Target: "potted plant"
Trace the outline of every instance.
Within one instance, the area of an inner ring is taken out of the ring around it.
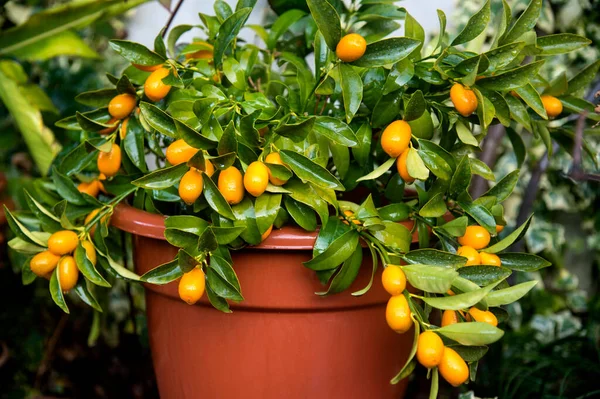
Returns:
[[[26,198],[37,223],[7,211],[8,221],[16,236],[10,246],[32,256],[23,266],[24,280],[46,276],[54,302],[68,312],[65,292],[71,291],[100,312],[94,291],[119,279],[146,283],[150,340],[162,397],[399,397],[417,363],[430,369],[433,398],[437,395],[439,375],[456,387],[476,377],[477,362],[504,332],[496,326],[508,317],[501,306],[516,301],[534,287],[536,280],[510,286],[506,280],[513,271],[531,271],[550,265],[538,256],[506,250],[526,232],[530,220],[504,233],[503,204],[520,177],[518,169],[506,175],[481,197],[472,199],[467,190],[474,173],[494,182],[496,178],[486,165],[471,156],[493,123],[526,125],[547,144],[552,133],[569,140],[569,131],[552,129],[552,120],[592,106],[571,94],[558,98],[543,94],[557,84],[568,85],[570,94],[584,87],[592,77],[587,69],[567,82],[546,82],[538,73],[544,58],[588,45],[587,39],[571,34],[537,38],[531,30],[540,12],[541,1],[534,0],[516,21],[505,3],[491,48],[480,55],[460,48],[485,32],[491,15],[488,1],[451,42],[445,34],[445,15],[439,11],[441,34],[425,49],[423,29],[407,11],[392,4],[353,3],[349,9],[340,2],[308,0],[309,11],[287,10],[268,27],[252,26],[265,45],[260,48],[237,38],[255,2],[241,0],[234,11],[222,1],[215,2],[216,16],[200,15],[205,36],[187,45],[177,45],[178,37],[192,26],[174,27],[166,42],[157,35],[153,51],[139,44],[115,39],[110,45],[133,64],[120,77],[108,76],[115,87],[81,94],[76,99],[94,109],[57,122],[63,128],[81,131],[81,145],[53,163],[51,178],[42,181]],[[123,265],[128,253],[115,229],[133,234],[135,272]],[[384,38],[397,28],[399,18],[405,22],[405,37]],[[314,54],[314,66],[305,61],[308,53]]]

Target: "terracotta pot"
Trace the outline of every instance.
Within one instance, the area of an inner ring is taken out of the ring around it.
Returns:
[[[224,314],[212,308],[205,296],[196,306],[189,306],[178,298],[176,282],[161,286],[147,285],[146,301],[151,349],[161,398],[275,399],[402,398],[407,381],[391,386],[389,381],[405,362],[412,345],[413,333],[397,334],[390,330],[385,321],[385,307],[389,296],[380,285],[381,267],[370,291],[361,297],[353,297],[348,293],[366,286],[372,271],[370,256],[366,256],[359,275],[350,291],[328,297],[320,297],[313,293],[324,289],[313,272],[301,264],[311,258],[316,233],[308,233],[298,228],[287,227],[275,231],[261,245],[232,252],[234,266],[241,284],[245,301],[231,306],[234,314]],[[141,274],[175,258],[177,249],[164,240],[164,218],[120,204],[111,220],[112,225],[134,234],[136,272]]]

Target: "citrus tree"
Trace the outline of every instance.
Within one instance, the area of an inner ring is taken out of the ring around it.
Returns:
[[[81,145],[53,162],[52,174],[26,195],[33,218],[8,212],[8,221],[17,237],[10,242],[11,248],[31,255],[22,268],[26,284],[38,276],[48,278],[51,297],[67,313],[66,291],[100,311],[93,292],[119,279],[157,284],[179,281],[179,295],[192,305],[206,293],[213,307],[230,313],[229,302],[243,301],[242,287],[236,276],[231,251],[262,243],[274,229],[292,223],[308,231],[319,230],[311,259],[303,264],[314,271],[325,287],[318,295],[343,294],[355,279],[366,255],[372,257],[372,282],[352,295],[361,296],[370,289],[379,264],[384,268],[382,283],[390,296],[385,316],[390,328],[401,334],[414,328],[414,347],[405,365],[390,382],[396,383],[411,374],[418,363],[431,370],[432,398],[437,395],[439,375],[456,387],[475,377],[478,361],[504,332],[496,326],[508,317],[502,306],[520,299],[536,284],[534,280],[511,286],[505,280],[515,271],[534,271],[550,264],[536,255],[506,251],[527,232],[531,217],[511,232],[504,232],[504,202],[520,179],[516,169],[497,181],[486,165],[472,156],[491,125],[526,126],[548,144],[552,133],[572,141],[570,130],[551,130],[551,119],[594,106],[572,95],[592,79],[588,69],[569,80],[564,95],[557,99],[539,72],[546,57],[571,51],[590,43],[583,37],[568,35],[535,38],[531,31],[540,13],[541,0],[534,0],[516,21],[505,2],[491,49],[481,54],[463,49],[487,28],[492,15],[487,1],[455,38],[445,34],[446,16],[438,12],[441,32],[430,52],[423,51],[424,30],[408,11],[389,2],[355,1],[348,9],[340,1],[308,0],[308,10],[286,10],[269,27],[251,26],[265,44],[259,47],[237,39],[256,1],[240,0],[234,10],[222,1],[215,1],[215,16],[200,14],[203,37],[188,45],[178,45],[178,38],[193,26],[174,27],[165,42],[159,33],[152,50],[131,41],[112,40],[111,47],[133,64],[119,76],[108,76],[114,87],[80,94],[76,100],[95,109],[59,121],[58,126],[80,132]],[[121,202],[165,216],[165,239],[179,250],[176,259],[139,276],[121,264],[123,254],[110,231],[110,215]],[[474,174],[495,182],[491,189],[476,199],[467,193]],[[397,20],[404,20],[405,37],[385,38],[398,27]],[[411,248],[413,232],[418,238],[418,248]],[[305,60],[308,53],[314,54],[314,64]]]

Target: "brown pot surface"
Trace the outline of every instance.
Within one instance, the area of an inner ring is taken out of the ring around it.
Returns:
[[[311,271],[301,264],[311,258],[313,245],[317,233],[307,233],[297,228],[285,227],[272,233],[270,237],[258,246],[232,252],[233,263],[240,282],[245,301],[231,306],[234,314],[224,314],[212,308],[205,295],[197,306],[189,306],[178,298],[176,282],[161,286],[147,286],[147,305],[150,340],[161,398],[278,398],[345,398],[401,398],[406,387],[406,380],[395,386],[388,382],[402,367],[412,346],[413,331],[399,335],[389,329],[385,320],[385,305],[390,296],[381,288],[381,267],[368,294],[356,298],[349,293],[364,287],[371,279],[372,265],[367,251],[358,277],[348,292],[326,297],[316,296],[314,292],[327,290]],[[136,272],[141,274],[176,257],[177,249],[163,239],[164,218],[120,204],[111,220],[112,225],[134,234]]]

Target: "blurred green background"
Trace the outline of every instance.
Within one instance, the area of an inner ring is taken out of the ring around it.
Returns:
[[[598,291],[600,256],[600,190],[596,175],[598,169],[588,157],[574,166],[571,150],[556,144],[554,154],[548,157],[542,144],[532,141],[523,143],[526,154],[521,180],[507,207],[507,216],[513,226],[525,214],[535,212],[535,218],[521,249],[538,254],[553,262],[553,266],[522,278],[541,280],[538,288],[520,302],[509,307],[510,318],[505,338],[490,348],[490,352],[480,364],[476,383],[453,391],[445,384],[439,397],[560,398],[600,398],[600,298]],[[127,64],[107,47],[109,38],[128,38],[128,25],[135,8],[146,0],[123,2],[114,0],[92,1],[14,0],[0,4],[0,203],[23,208],[22,189],[48,170],[53,154],[71,149],[80,140],[78,135],[54,127],[54,122],[81,109],[72,99],[80,92],[102,88],[107,84],[106,74],[121,71]],[[46,281],[39,279],[23,287],[19,270],[24,260],[7,250],[8,228],[0,228],[0,398],[50,397],[101,398],[158,398],[150,358],[144,312],[143,291],[139,286],[121,284],[101,298],[105,312],[100,315],[74,301],[70,317],[56,307],[48,294]],[[569,76],[600,57],[600,0],[546,0],[537,30],[539,35],[562,32],[571,32],[586,36],[594,42],[591,46],[545,65],[544,75],[551,80],[565,73]],[[57,38],[38,39],[33,43],[5,43],[1,33],[17,25],[33,36],[53,21],[51,16],[35,14],[51,8],[74,7],[69,15],[78,15],[74,29],[61,31]],[[500,127],[489,133],[480,156],[501,177],[516,168],[517,162],[511,142]],[[455,3],[452,29],[457,33],[472,13],[481,7],[480,0],[463,0]],[[411,384],[407,397],[420,398],[429,387],[424,371],[419,371]],[[584,130],[584,138],[597,156],[600,152],[600,128],[589,125]],[[529,1],[510,0],[514,14],[523,9]],[[600,88],[600,78],[585,96],[592,101]],[[484,182],[479,180],[471,189],[485,191]],[[483,37],[468,46],[486,46]],[[573,130],[577,120],[569,120],[565,127]],[[18,107],[19,101],[24,101],[29,107]],[[492,1],[497,10],[501,1]],[[588,174],[575,174],[579,168]]]

